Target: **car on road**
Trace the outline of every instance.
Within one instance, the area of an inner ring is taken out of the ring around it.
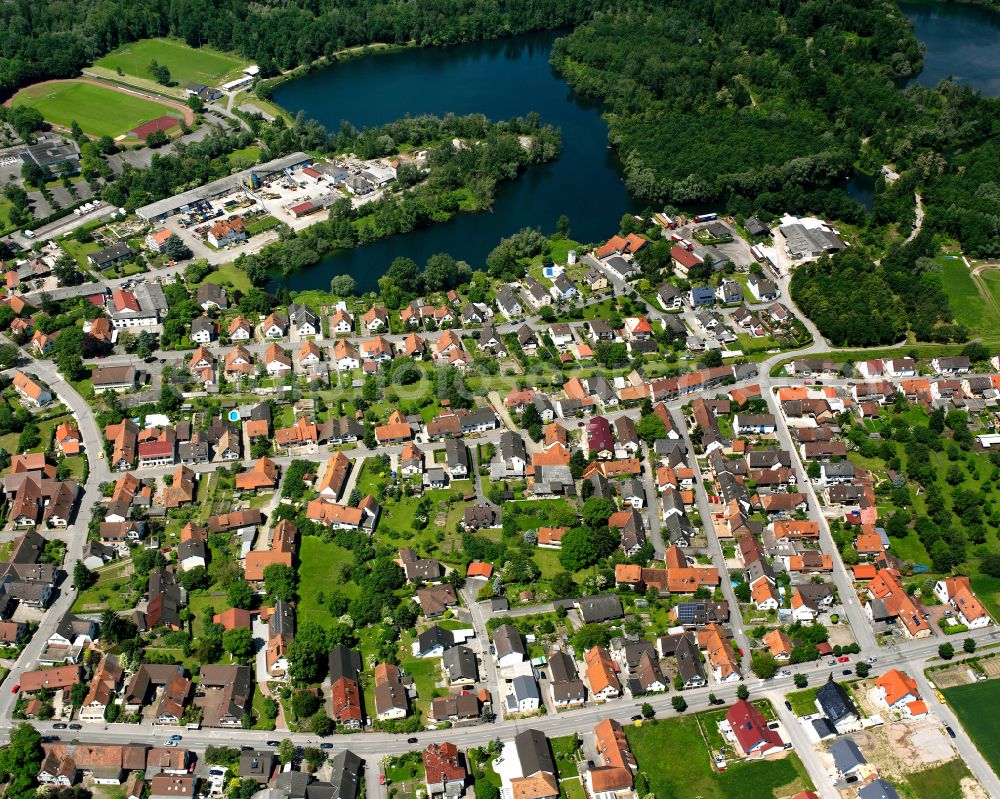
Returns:
[[[634,715],[631,717],[631,721],[639,721],[643,718],[641,714],[636,714],[638,715]]]
[[[170,736],[170,740],[175,741],[179,741],[183,739],[183,736],[179,734],[175,734]]]
[[[787,677],[787,676],[791,676],[792,672],[790,670],[784,669],[780,671],[780,676]]]
[[[53,724],[53,728],[56,729],[67,729],[68,724],[60,722],[58,723]]]
[[[150,355],[143,359],[144,364],[145,363],[150,363],[148,364],[155,363],[158,359],[154,356]]]
[[[827,661],[827,665],[836,665],[837,661],[834,659],[830,659],[832,660]]]
[[[386,783],[386,777],[384,774],[380,774],[379,779],[379,784],[381,785],[385,785]]]
[[[267,740],[265,745],[269,746],[276,747],[280,745],[280,742],[276,740]]]
[[[870,656],[867,661],[869,664],[873,664],[877,662],[878,658],[874,656]]]
[[[956,735],[953,729],[949,724],[945,729],[950,737],[954,739]]]
[[[15,684],[12,688],[11,692],[13,693],[11,694],[15,694],[19,693],[20,689],[20,684]]]
[[[837,659],[837,662],[842,663],[846,663],[850,661],[850,658],[847,656],[842,656]]]
[[[792,710],[792,706],[790,701],[789,700],[785,700],[784,704],[786,708],[790,711]]]
[[[323,750],[328,750],[333,749],[333,744],[328,742],[325,742],[321,743],[319,748]]]
[[[82,730],[82,724],[76,723],[70,723],[68,728],[71,730]]]
[[[418,738],[414,737],[411,737],[407,739],[407,743],[414,744],[414,743],[418,743]]]
[[[241,751],[253,751],[254,747],[248,745],[244,745],[240,747]]]
[[[850,675],[853,673],[852,670],[848,669],[844,669],[842,673],[844,675]]]
[[[168,747],[176,747],[178,746],[178,742],[174,740],[170,739],[165,742],[165,746]]]

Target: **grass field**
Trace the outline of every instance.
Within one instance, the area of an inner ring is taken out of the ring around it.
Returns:
[[[989,680],[945,689],[942,691],[948,703],[956,714],[975,745],[994,771],[1000,774],[1000,680]]]
[[[326,627],[331,627],[335,621],[328,611],[319,601],[319,594],[338,592],[352,598],[357,595],[359,589],[355,583],[341,581],[339,569],[342,564],[353,563],[353,556],[351,552],[332,543],[327,543],[318,537],[306,535],[302,538],[299,557],[300,597],[297,613],[300,624],[309,621],[317,622]]]
[[[30,106],[38,109],[46,121],[68,129],[75,120],[85,133],[95,136],[107,135],[114,138],[143,123],[165,115],[171,115],[181,119],[180,112],[165,105],[93,84],[75,81],[35,85],[20,91],[12,100],[12,104]]]
[[[960,784],[962,779],[971,776],[970,772],[965,764],[959,757],[940,765],[920,771],[907,774],[906,778],[916,799],[962,799],[964,795]]]
[[[102,67],[114,71],[120,70],[128,75],[150,80],[149,64],[154,59],[169,70],[172,81],[183,87],[189,82],[196,82],[215,87],[251,64],[232,53],[225,53],[208,48],[193,48],[179,40],[164,38],[156,38],[137,41],[124,46],[112,52],[95,62],[95,66]]]
[[[813,787],[798,758],[793,754],[780,760],[750,763],[734,764],[725,772],[719,774],[711,765],[707,748],[695,716],[691,715],[643,725],[626,727],[626,734],[641,771],[648,775],[650,788],[658,799],[689,799],[696,796],[709,797],[739,797],[743,799],[772,799],[776,796],[788,796]]]

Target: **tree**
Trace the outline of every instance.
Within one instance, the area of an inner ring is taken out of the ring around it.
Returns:
[[[297,572],[292,568],[284,564],[275,563],[266,567],[264,571],[264,582],[268,600],[272,602],[279,600],[292,601],[296,598],[298,582]]]
[[[33,161],[27,161],[22,165],[21,172],[21,176],[26,185],[33,187],[39,187],[44,184],[48,176],[48,174],[46,170]]]
[[[557,597],[564,598],[577,596],[579,589],[573,578],[572,574],[566,571],[559,571],[552,579],[551,586],[553,594]]]
[[[976,641],[971,638],[966,638],[963,642],[963,648],[964,652],[970,654],[975,652],[977,647]]]
[[[989,553],[982,558],[979,565],[979,570],[984,574],[988,576],[1000,579],[1000,553]]]
[[[96,575],[84,565],[82,561],[77,561],[74,566],[73,577],[73,583],[77,590],[83,590],[91,586],[96,580]]]
[[[188,107],[197,114],[202,113],[205,107],[204,101],[197,95],[193,94],[188,97],[187,102]]]
[[[684,697],[680,695],[674,695],[672,698],[671,703],[673,707],[676,712],[682,712],[686,710],[688,706],[686,701]]]
[[[229,587],[227,591],[227,597],[229,602],[234,608],[245,609],[250,609],[254,603],[254,593],[248,583],[242,579],[237,579]]]
[[[331,279],[330,286],[331,293],[340,297],[348,297],[355,293],[357,285],[356,281],[350,274],[340,274],[335,276]]]
[[[582,520],[588,527],[593,528],[605,526],[611,514],[615,512],[615,506],[612,500],[595,497],[591,497],[584,504],[582,512]]]
[[[761,651],[756,651],[752,653],[752,668],[755,674],[762,679],[771,679],[776,674],[778,666],[776,660],[769,652]]]
[[[37,785],[37,775],[44,755],[41,744],[41,735],[30,723],[19,723],[11,733],[8,746],[0,751],[0,772],[5,775],[9,775],[9,782],[6,789],[6,795],[15,799],[29,799],[34,796]]]
[[[579,571],[596,563],[599,558],[598,554],[594,549],[590,531],[582,527],[578,527],[570,530],[563,536],[561,548],[559,554],[559,561],[563,568],[570,572]]]
[[[251,631],[246,628],[240,627],[226,630],[223,635],[223,643],[224,649],[238,661],[248,661],[254,652],[254,640]]]
[[[309,718],[319,710],[321,706],[321,701],[315,692],[307,689],[302,689],[294,692],[292,696],[291,705],[292,711],[296,718],[305,719]]]
[[[193,254],[191,250],[185,242],[176,234],[171,234],[165,242],[165,250],[168,258],[176,262],[187,260],[192,258]]]
[[[290,738],[285,738],[280,741],[278,749],[278,758],[282,765],[286,765],[293,762],[296,749],[294,742]]]
[[[158,83],[165,86],[171,85],[171,75],[169,69],[164,65],[159,64],[154,58],[148,66],[148,71],[152,78]]]
[[[636,427],[637,433],[642,440],[651,445],[655,441],[666,437],[666,426],[662,419],[655,414],[643,415]]]
[[[716,368],[722,366],[723,362],[723,358],[721,350],[713,349],[705,352],[701,359],[702,364],[707,368]]]
[[[641,707],[641,713],[644,718],[647,719],[653,718],[655,714],[655,710],[651,704],[647,702],[644,702]]]
[[[310,730],[315,734],[322,737],[329,735],[334,731],[334,721],[322,712],[318,712],[311,717],[309,723]]]
[[[570,234],[570,218],[564,214],[557,219],[556,226],[556,231],[564,238],[569,238]]]
[[[737,698],[743,700],[747,700],[749,696],[749,691],[747,687],[744,683],[741,683],[737,690]]]
[[[857,663],[855,670],[858,677],[863,679],[868,677],[870,671],[870,667],[868,663],[862,661]]]
[[[802,689],[807,687],[808,683],[808,678],[806,674],[799,672],[794,675],[794,683],[797,688]]]
[[[324,629],[317,622],[307,622],[299,628],[293,641],[288,647],[289,673],[293,680],[301,684],[309,684],[321,681],[326,664],[328,649],[327,635]]]
[[[10,368],[16,365],[20,359],[20,351],[14,344],[4,343],[0,345],[0,365],[5,369]]]
[[[942,643],[938,648],[938,653],[941,658],[945,660],[950,660],[955,654],[954,646],[950,643]]]
[[[157,410],[165,414],[173,414],[180,410],[183,401],[181,397],[169,384],[165,383],[161,388],[159,400],[157,404]]]

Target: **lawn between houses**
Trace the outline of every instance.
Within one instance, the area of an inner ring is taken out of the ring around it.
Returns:
[[[776,796],[788,796],[804,790],[812,789],[813,785],[797,755],[790,752],[782,759],[730,764],[726,772],[717,772],[711,764],[707,742],[704,738],[696,714],[632,725],[625,728],[628,741],[636,758],[639,770],[647,776],[652,793],[659,799],[689,799],[696,796],[709,797],[740,797],[744,799],[772,799]]]

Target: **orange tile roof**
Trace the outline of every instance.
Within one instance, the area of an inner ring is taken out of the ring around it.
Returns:
[[[893,706],[909,695],[918,700],[920,696],[916,682],[906,674],[896,669],[892,669],[876,679],[876,686],[884,690],[887,704]]]
[[[621,692],[621,684],[617,676],[609,652],[602,647],[595,646],[585,654],[585,660],[587,667],[587,673],[592,692],[599,693],[609,688],[619,693]]]

